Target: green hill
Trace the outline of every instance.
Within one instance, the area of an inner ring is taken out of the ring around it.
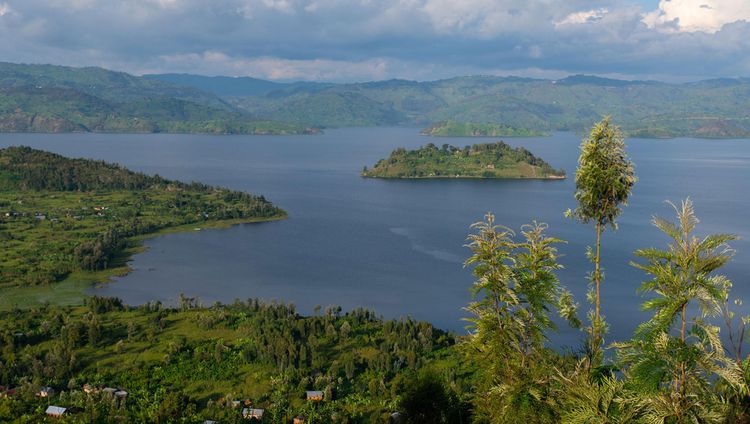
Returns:
[[[397,149],[392,152],[389,158],[380,160],[372,169],[365,168],[362,173],[364,177],[387,178],[513,178],[558,179],[565,178],[565,171],[556,170],[546,162],[522,147],[514,148],[503,142],[488,144],[476,144],[462,149],[445,144],[440,148],[431,143],[416,150]]]
[[[70,159],[54,154],[25,147],[9,147],[0,151],[0,282],[4,292],[0,305],[6,307],[13,305],[14,295],[5,289],[10,286],[46,285],[64,280],[73,273],[93,273],[123,265],[124,254],[137,247],[136,237],[188,224],[202,226],[232,222],[275,219],[285,216],[284,211],[276,207],[262,197],[196,183],[188,184],[133,172],[116,165],[84,159]]]
[[[694,83],[674,84],[650,81],[626,81],[583,76],[575,76],[559,80],[549,80],[509,77],[473,76],[426,82],[396,80],[370,83],[341,84],[328,87],[282,91],[253,96],[226,98],[230,103],[259,117],[326,126],[381,125],[426,125],[447,121],[466,123],[500,125],[540,132],[562,130],[581,132],[606,115],[612,115],[628,134],[646,137],[691,136],[713,138],[750,136],[750,79],[709,80]]]
[[[319,127],[417,125],[425,127],[449,121],[454,128],[430,130],[431,135],[505,136],[547,133],[558,130],[580,132],[610,114],[629,136],[660,138],[682,136],[713,138],[750,137],[750,78],[720,79],[678,84],[649,81],[628,81],[578,75],[558,80],[485,76],[472,76],[425,82],[398,80],[345,84],[299,82],[281,83],[246,77],[208,77],[185,74],[159,74],[140,77],[98,68],[76,68],[48,65],[24,65],[0,63],[0,131],[69,132],[74,131],[121,132],[179,132],[255,134],[293,134],[316,133]]]
[[[217,133],[222,134],[288,134],[315,133],[319,130],[308,126],[278,122],[271,119],[258,119],[212,94],[193,88],[96,68],[75,68],[47,65],[23,65],[0,63],[0,132],[133,132]]]

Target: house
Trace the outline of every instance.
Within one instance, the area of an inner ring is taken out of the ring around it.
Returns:
[[[36,213],[35,216],[36,219],[39,220],[46,220],[46,215],[42,213]]]
[[[99,391],[99,389],[87,383],[88,384],[84,384],[82,388],[85,393],[89,394],[98,393]]]
[[[293,424],[304,424],[305,422],[305,417],[303,416],[298,416],[293,419]]]
[[[114,395],[118,390],[115,388],[109,387],[105,387],[102,391],[103,393],[114,396]]]
[[[67,409],[67,408],[49,405],[45,412],[48,416],[54,417],[58,417],[62,416],[66,413]]]
[[[264,409],[243,408],[242,414],[243,418],[247,419],[251,419],[262,420],[264,412]]]
[[[233,408],[237,408],[241,406],[242,402],[238,400],[233,400],[231,403]]]
[[[10,397],[15,396],[18,392],[20,388],[16,387],[18,388],[0,388],[0,398]]]
[[[115,392],[114,391],[114,396],[120,399],[124,399],[127,398],[128,394],[128,392],[123,390],[119,390]]]
[[[206,420],[202,423],[205,424],[218,424],[218,421],[210,420]]]
[[[322,401],[324,397],[324,393],[321,391],[306,391],[306,399],[309,401]]]
[[[51,396],[54,395],[55,391],[52,387],[51,387],[46,386],[42,387],[37,391],[36,396],[39,397],[46,398]]]

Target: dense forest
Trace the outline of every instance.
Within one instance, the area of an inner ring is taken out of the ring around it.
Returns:
[[[445,144],[440,148],[431,143],[416,150],[395,149],[388,158],[379,160],[372,169],[365,167],[361,176],[383,178],[537,178],[542,179],[551,178],[555,179],[564,178],[565,174],[564,170],[556,170],[542,159],[535,156],[524,148],[514,148],[501,141],[496,143],[478,144],[459,148]]]
[[[316,133],[319,129],[297,124],[291,124],[253,117],[216,96],[196,89],[97,68],[74,68],[46,65],[23,65],[0,63],[0,132],[148,132],[235,134],[299,134]]]
[[[86,159],[69,159],[59,155],[24,147],[9,147],[0,151],[0,286],[45,285],[61,281],[74,271],[96,271],[108,268],[114,259],[133,243],[133,237],[185,224],[198,224],[234,220],[243,221],[273,219],[285,216],[284,212],[262,197],[197,183],[188,184],[130,171],[120,166]]]
[[[173,309],[157,303],[132,308],[113,298],[89,298],[84,307],[40,307],[31,310],[0,312],[0,422],[123,423],[200,423],[210,419],[225,424],[256,421],[243,418],[244,408],[263,409],[263,422],[287,423],[300,414],[311,423],[336,422],[387,422],[392,414],[399,411],[417,416],[442,417],[453,423],[469,422],[468,402],[457,394],[468,390],[466,377],[472,370],[455,361],[455,338],[423,322],[409,320],[385,321],[364,308],[343,313],[339,307],[316,308],[316,315],[303,318],[292,305],[260,303],[257,299],[204,307],[196,300],[182,296]],[[48,404],[67,408],[66,414],[58,418],[44,417]],[[323,401],[306,401],[306,391],[321,391]],[[55,389],[40,396],[43,387]],[[434,399],[419,398],[427,393]]]

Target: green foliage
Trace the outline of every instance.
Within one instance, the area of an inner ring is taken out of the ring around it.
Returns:
[[[287,134],[314,133],[318,130],[304,126],[253,118],[243,111],[233,107],[214,95],[191,88],[97,68],[74,68],[44,65],[20,65],[0,63],[0,132],[149,132],[240,134]]]
[[[547,225],[536,223],[522,227],[523,242],[515,242],[513,230],[495,224],[493,214],[487,214],[486,220],[472,225],[478,232],[469,236],[471,255],[465,264],[472,267],[476,279],[471,292],[477,300],[470,303],[466,309],[470,314],[471,329],[466,348],[479,364],[480,381],[475,400],[478,415],[486,416],[493,422],[521,421],[526,413],[543,418],[545,410],[551,419],[555,414],[544,407],[547,394],[551,388],[551,365],[556,362],[555,355],[545,349],[546,332],[556,328],[548,313],[555,309],[575,326],[579,325],[572,298],[560,284],[555,274],[559,267],[555,245],[563,241],[545,235]]]
[[[106,269],[121,260],[122,253],[133,245],[135,237],[186,224],[208,224],[225,220],[271,219],[284,216],[284,212],[261,197],[196,183],[188,184],[133,172],[119,166],[85,159],[71,159],[26,147],[11,147],[0,150],[0,233],[5,235],[0,241],[0,286],[45,285],[61,281],[74,271],[96,271]]]
[[[439,148],[431,143],[418,149],[408,151],[402,147],[393,151],[388,159],[382,159],[371,169],[365,167],[362,172],[363,177],[391,178],[543,178],[557,179],[564,178],[565,174],[563,170],[556,170],[546,162],[522,147],[514,148],[501,141],[496,143],[467,146],[463,149],[445,144]]]
[[[426,323],[410,320],[384,321],[371,311],[358,309],[342,314],[335,308],[323,316],[301,317],[292,305],[261,303],[255,299],[210,307],[166,308],[157,303],[136,307],[124,306],[119,299],[91,298],[85,307],[45,307],[23,311],[0,312],[0,387],[27,386],[30,394],[0,398],[0,422],[43,422],[46,404],[78,408],[77,412],[57,422],[94,422],[199,423],[208,418],[225,423],[251,422],[241,418],[241,408],[232,407],[235,399],[265,410],[264,422],[286,422],[299,413],[317,422],[355,422],[381,423],[381,418],[399,410],[398,404],[411,405],[407,410],[413,411],[413,400],[426,393],[440,395],[437,412],[449,423],[469,422],[469,412],[454,393],[446,391],[438,365],[453,353],[454,338]],[[127,390],[128,398],[121,402],[103,392],[83,393],[84,383],[100,390],[106,386]],[[324,402],[313,404],[303,399],[305,390],[322,390],[325,394]],[[32,395],[41,385],[56,387],[57,393],[47,400]],[[352,330],[346,340],[327,331],[329,325],[339,330],[346,325]],[[430,375],[429,380],[411,378],[417,375]]]
[[[601,285],[603,278],[600,265],[601,261],[601,233],[608,226],[616,229],[616,219],[622,211],[621,206],[626,204],[636,180],[633,163],[627,158],[624,139],[619,127],[610,124],[610,118],[606,117],[592,128],[589,137],[582,142],[578,168],[576,172],[576,188],[575,195],[578,205],[574,211],[569,211],[565,213],[585,223],[594,222],[596,226],[596,252],[588,251],[587,255],[594,264],[595,269],[590,278],[592,290],[589,294],[589,301],[594,305],[594,309],[589,315],[590,325],[588,329],[589,346],[588,353],[592,364],[597,365],[601,362],[602,356],[601,348],[607,327],[601,312]]]
[[[598,225],[614,227],[617,216],[622,212],[621,205],[626,205],[633,186],[636,181],[633,164],[627,157],[624,139],[618,127],[612,125],[609,118],[606,118],[593,127],[588,138],[582,142],[578,168],[576,172],[576,188],[575,197],[579,206],[572,212],[575,217],[585,223],[592,221]]]
[[[406,385],[399,404],[399,410],[403,412],[402,422],[410,424],[435,423],[458,424],[470,422],[470,413],[467,407],[461,403],[457,396],[447,390],[445,382],[437,375],[431,372],[426,372],[417,376],[413,376]]]
[[[715,392],[710,389],[710,381],[718,377],[731,387],[738,388],[744,384],[742,373],[736,363],[726,357],[719,335],[719,328],[704,321],[706,317],[718,317],[731,285],[727,277],[714,273],[731,259],[733,253],[726,243],[737,237],[729,234],[715,234],[700,238],[692,235],[698,223],[691,200],[687,198],[679,207],[671,203],[677,214],[678,224],[656,217],[652,223],[672,240],[666,251],[653,248],[637,250],[635,254],[647,262],[633,264],[653,278],[643,283],[639,291],[654,295],[643,304],[643,309],[654,312],[652,318],[639,327],[633,340],[619,344],[621,362],[628,367],[627,372],[634,385],[642,388],[646,395],[643,401],[647,416],[655,420],[675,419],[679,422],[722,422],[726,407]],[[695,317],[687,316],[691,302],[698,306],[701,315]],[[678,337],[672,331],[677,323]]]
[[[621,122],[628,136],[654,138],[686,136],[713,138],[731,137],[746,138],[750,132],[750,123],[743,111],[750,107],[750,82],[746,79],[675,84],[646,81],[622,81],[581,76],[575,76],[556,81],[511,77],[472,76],[427,82],[395,80],[367,83],[331,85],[280,85],[253,95],[225,97],[227,101],[262,118],[332,127],[367,125],[423,125],[447,121],[509,127],[537,132],[564,131],[583,132],[606,115],[611,115]],[[192,83],[196,88],[211,89],[206,84]],[[221,95],[225,90],[214,90]]]

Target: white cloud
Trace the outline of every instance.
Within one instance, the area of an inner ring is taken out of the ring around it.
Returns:
[[[389,74],[389,60],[380,58],[375,58],[362,61],[350,61],[315,59],[311,60],[295,60],[271,57],[236,58],[218,51],[207,51],[200,54],[189,54],[167,55],[159,57],[164,62],[159,65],[168,69],[189,71],[213,75],[251,76],[259,78],[274,80],[348,81],[377,80],[387,78]]]
[[[13,12],[10,6],[6,3],[0,3],[0,17],[4,16]]]
[[[351,81],[399,77],[424,80],[467,74],[495,74],[536,72],[610,74],[680,78],[750,75],[750,23],[733,21],[750,18],[750,0],[663,0],[657,10],[647,12],[633,0],[624,5],[621,0],[210,0],[0,0],[0,58],[15,62],[45,62],[75,65],[97,65],[134,72],[179,72],[257,76],[276,79],[307,79]]]
[[[600,8],[586,11],[581,11],[568,14],[565,18],[559,21],[555,22],[555,26],[574,25],[578,25],[582,24],[595,22],[600,20],[606,16],[608,12],[608,8]]]
[[[700,32],[714,33],[720,30],[727,24],[739,21],[750,21],[750,1],[746,0],[661,0],[657,9],[643,16],[643,21],[649,28],[653,28],[668,32]]]

